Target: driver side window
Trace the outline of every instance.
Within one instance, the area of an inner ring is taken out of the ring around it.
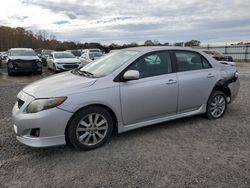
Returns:
[[[172,72],[172,68],[171,64],[170,53],[168,52],[154,52],[156,53],[151,53],[147,55],[144,56],[132,64],[128,69],[129,70],[135,70],[139,71],[140,75],[140,78],[144,78],[156,76],[170,73]]]

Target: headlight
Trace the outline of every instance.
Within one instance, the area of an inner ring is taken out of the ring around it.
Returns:
[[[62,104],[67,98],[68,97],[58,97],[60,98],[55,98],[41,99],[37,99],[33,101],[27,106],[26,111],[28,113],[34,113],[48,109],[53,108]]]

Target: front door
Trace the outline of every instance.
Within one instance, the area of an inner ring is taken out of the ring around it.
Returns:
[[[176,114],[177,110],[177,106],[178,86],[177,77],[176,73],[172,73],[172,67],[171,63],[170,54],[168,51],[159,51],[161,52],[156,52],[145,55],[133,63],[131,65],[127,70],[138,70],[140,74],[140,79],[120,83],[121,108],[122,108],[123,123],[127,125],[154,119],[165,116],[170,115]]]

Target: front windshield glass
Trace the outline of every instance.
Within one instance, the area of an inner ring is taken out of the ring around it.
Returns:
[[[97,49],[90,49],[89,52],[97,52],[101,53],[101,50]]]
[[[100,56],[104,55],[102,53],[98,53],[94,52],[96,53],[90,52],[92,53],[89,53],[90,58],[102,57]]]
[[[80,56],[79,57],[81,56],[81,52],[77,50],[72,50],[71,53],[76,56]]]
[[[121,51],[105,55],[89,64],[83,67],[80,71],[88,72],[92,74],[95,77],[100,77],[105,76],[109,74],[118,68],[127,61],[133,57],[139,52],[137,51],[129,50],[127,51]]]
[[[36,56],[36,53],[32,50],[11,50],[10,52],[10,56]]]
[[[54,57],[57,59],[64,58],[75,58],[75,57],[72,53],[68,52],[56,52],[58,53],[54,53]]]
[[[54,51],[52,50],[44,50],[42,54],[45,55],[49,55]]]

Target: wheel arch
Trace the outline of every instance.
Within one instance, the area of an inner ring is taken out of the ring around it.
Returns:
[[[90,104],[82,107],[80,108],[75,112],[73,114],[70,118],[68,122],[67,123],[64,134],[65,134],[66,143],[69,143],[68,139],[68,135],[67,131],[72,120],[77,113],[83,109],[90,107],[91,107],[95,106],[103,108],[111,115],[114,125],[113,126],[113,133],[117,133],[118,131],[118,124],[117,117],[115,113],[111,108],[106,105],[102,104],[94,103],[95,104]]]
[[[215,85],[212,90],[209,96],[208,101],[210,97],[214,90],[215,91],[219,91],[223,92],[226,96],[227,97],[231,98],[231,91],[229,87],[228,86],[227,82],[224,80],[219,80]]]

